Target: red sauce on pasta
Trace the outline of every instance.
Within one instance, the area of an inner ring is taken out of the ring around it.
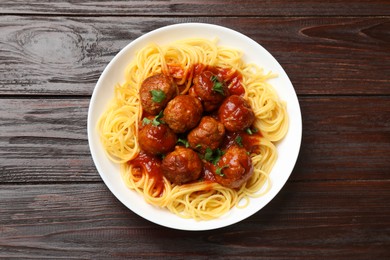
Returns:
[[[163,175],[161,168],[161,160],[156,156],[150,155],[141,151],[137,156],[137,157],[127,163],[142,174],[142,172],[147,173],[150,178],[154,180],[154,190],[160,195],[162,194],[164,190],[164,186]]]

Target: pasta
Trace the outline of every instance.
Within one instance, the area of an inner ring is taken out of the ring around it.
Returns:
[[[115,96],[97,124],[102,143],[109,157],[112,161],[121,165],[122,178],[127,186],[141,194],[148,203],[156,206],[165,208],[181,217],[202,220],[215,219],[225,214],[233,207],[245,207],[249,202],[249,198],[261,196],[271,189],[270,172],[277,159],[277,152],[275,144],[286,135],[288,128],[288,119],[286,111],[286,104],[280,100],[273,87],[267,83],[268,79],[276,76],[271,73],[266,73],[260,68],[253,64],[246,64],[242,59],[242,52],[228,47],[219,46],[216,41],[195,38],[177,41],[165,46],[151,44],[140,50],[125,71],[126,81],[122,84],[115,85]],[[141,121],[144,115],[140,101],[139,92],[142,83],[147,77],[160,73],[166,74],[174,78],[182,94],[187,94],[197,70],[208,66],[227,70],[227,77],[232,78],[231,85],[236,84],[238,79],[244,90],[243,96],[249,103],[255,115],[255,120],[252,126],[260,132],[255,139],[251,138],[252,145],[258,147],[257,152],[250,155],[254,168],[252,176],[240,188],[234,189],[225,187],[218,183],[200,180],[180,185],[173,184],[164,177],[161,180],[128,162],[139,156],[140,148],[137,140]]]

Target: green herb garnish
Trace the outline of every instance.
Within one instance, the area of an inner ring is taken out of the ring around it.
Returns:
[[[189,147],[189,142],[185,139],[179,138],[177,142],[177,143],[181,143],[182,144],[187,148]]]
[[[145,117],[142,121],[143,125],[146,125],[152,123],[153,126],[157,126],[161,124],[165,124],[165,123],[162,119],[163,115],[163,111],[161,110],[159,114],[152,119],[154,120],[151,120]]]
[[[219,167],[217,168],[215,173],[222,177],[226,176],[225,175],[225,174],[222,173],[222,171],[223,169],[228,167],[228,165],[224,165],[223,167]]]
[[[201,144],[197,144],[195,147],[195,149],[199,149],[203,147],[202,146]]]
[[[214,160],[213,158],[212,162],[215,166],[217,164],[224,153],[223,151],[218,148],[214,151]]]
[[[206,161],[210,161],[212,160],[213,152],[211,148],[207,147],[204,157],[204,158]]]
[[[235,140],[236,143],[241,147],[243,147],[242,141],[242,137],[241,136],[237,136]]]
[[[162,120],[163,114],[163,110],[161,110],[157,116],[153,119],[152,124],[155,126],[157,126],[161,124],[165,124],[166,123]]]
[[[205,160],[212,163],[212,164],[216,165],[219,161],[221,157],[224,153],[223,151],[218,148],[217,149],[213,151],[212,149],[208,147],[206,150],[204,157]]]
[[[153,121],[147,118],[146,116],[145,119],[144,117],[142,121],[143,125],[145,125],[149,124]]]
[[[224,88],[224,87],[223,83],[219,81],[217,76],[213,75],[214,76],[210,76],[212,77],[210,78],[213,83],[213,87],[212,90],[223,95],[225,95]]]
[[[164,91],[158,89],[156,90],[151,90],[150,93],[152,96],[152,101],[158,103],[162,102],[166,97],[165,93],[164,92]]]
[[[255,128],[251,129],[250,127],[246,129],[246,133],[250,134],[251,135],[258,132],[259,131]]]

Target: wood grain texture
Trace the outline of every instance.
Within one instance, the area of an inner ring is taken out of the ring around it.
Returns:
[[[204,22],[222,25],[244,33],[259,43],[271,52],[285,69],[291,80],[298,94],[353,94],[381,94],[390,95],[390,90],[388,86],[390,71],[390,59],[388,54],[390,50],[390,18],[334,18],[330,17],[306,18],[246,18],[242,17],[220,18],[205,18],[201,17],[189,18],[133,17],[81,17],[0,16],[1,31],[0,38],[0,95],[90,95],[102,71],[112,58],[125,46],[138,37],[152,30],[166,25],[185,22]]]
[[[320,258],[345,259],[385,259],[389,256],[390,237],[389,218],[390,210],[387,204],[390,198],[390,182],[360,181],[288,183],[271,203],[250,218],[232,226],[217,230],[200,232],[185,232],[163,228],[139,217],[120,204],[102,184],[11,186],[3,185],[0,191],[0,257],[29,258],[75,258],[82,259],[105,258],[134,258],[167,257],[176,259],[189,258],[206,259],[213,258],[246,259],[295,258],[316,259]]]
[[[24,13],[25,14],[50,14],[87,15],[123,15],[130,16],[135,15],[152,16],[152,15],[175,16],[272,16],[276,15],[281,16],[297,16],[308,15],[312,16],[333,15],[389,15],[390,11],[390,7],[387,1],[381,0],[357,0],[345,1],[331,0],[327,1],[315,0],[303,0],[299,1],[277,0],[270,1],[260,0],[251,0],[243,1],[239,3],[234,0],[229,0],[225,1],[221,0],[213,1],[200,0],[194,1],[154,1],[150,0],[146,1],[92,1],[85,2],[73,1],[59,1],[41,0],[30,2],[19,0],[5,0],[0,3],[1,13],[6,14]]]
[[[0,99],[0,183],[27,183],[101,181],[93,164],[88,147],[86,125],[89,99]],[[389,180],[390,164],[388,157],[390,153],[390,97],[300,97],[303,121],[303,138],[300,155],[297,164],[291,177],[292,181],[325,180]]]
[[[2,0],[0,4],[0,259],[294,259],[340,259],[345,260],[390,259],[390,55],[390,3],[384,0],[312,0],[290,1],[286,0],[210,1],[151,0],[105,1],[38,0],[34,1]],[[203,22],[225,26],[246,34],[271,52],[288,74],[299,96],[303,120],[303,137],[300,155],[290,178],[279,194],[263,209],[248,219],[234,225],[213,231],[187,232],[164,228],[143,219],[129,210],[116,199],[103,183],[91,159],[87,137],[87,115],[90,96],[103,69],[121,49],[136,38],[162,26],[185,22]]]
[[[15,182],[77,181],[90,180],[97,180],[96,171],[92,161],[88,147],[87,132],[87,115],[89,99],[81,99],[66,100],[59,99],[0,99],[0,169],[1,175],[0,179]]]

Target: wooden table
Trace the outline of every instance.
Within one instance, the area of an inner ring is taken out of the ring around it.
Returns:
[[[0,8],[0,258],[80,258],[84,259],[107,258],[188,258],[331,259],[390,259],[390,5],[388,1],[350,0],[254,1],[154,1],[57,1],[39,0],[33,1],[1,0]],[[88,106],[92,92],[101,72],[118,51],[134,39],[156,28],[181,22],[205,22],[226,26],[248,35],[271,52],[286,70],[298,94],[303,118],[303,141],[297,164],[289,180],[275,199],[255,215],[235,225],[213,231],[187,232],[164,228],[141,218],[126,208],[111,194],[102,181],[92,161],[88,146],[86,124]]]

